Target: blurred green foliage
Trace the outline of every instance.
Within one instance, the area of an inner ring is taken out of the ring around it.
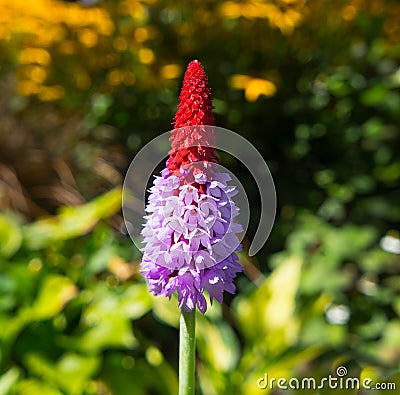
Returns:
[[[237,281],[238,294],[198,317],[198,392],[206,395],[292,393],[258,389],[256,381],[267,373],[271,377],[326,377],[342,364],[348,368],[348,376],[395,382],[400,389],[400,285],[400,138],[400,5],[397,0],[343,1],[296,0],[236,1],[102,0],[92,6],[57,0],[0,0],[0,329],[0,395],[176,394],[177,386],[178,313],[175,302],[151,297],[138,270],[141,255],[124,234],[120,214],[122,177],[132,157],[146,141],[170,128],[185,64],[196,57],[204,63],[213,91],[217,125],[240,132],[258,148],[269,164],[276,183],[279,204],[276,224],[267,244],[257,257],[239,256],[246,272]],[[257,190],[249,174],[233,159],[221,152],[222,160],[245,184],[253,210],[249,237],[257,225]],[[320,391],[300,390],[295,393],[356,393],[354,389]],[[386,393],[372,389],[368,394]]]

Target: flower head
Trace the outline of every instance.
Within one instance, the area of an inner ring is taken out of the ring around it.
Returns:
[[[235,293],[233,281],[237,273],[242,271],[236,252],[240,250],[240,243],[236,234],[242,231],[241,226],[233,221],[239,211],[232,198],[237,192],[235,188],[226,184],[230,179],[228,174],[219,172],[217,168],[218,159],[213,145],[214,137],[212,129],[204,126],[215,124],[212,112],[211,91],[208,85],[207,77],[199,61],[195,60],[189,64],[184,79],[174,126],[171,136],[171,148],[165,168],[155,180],[151,188],[145,218],[146,222],[142,231],[145,245],[143,249],[142,272],[146,277],[150,290],[156,295],[163,295],[170,297],[177,293],[180,308],[190,311],[198,307],[203,314],[208,306],[204,294],[207,290],[211,302],[215,299],[222,304],[224,291]]]

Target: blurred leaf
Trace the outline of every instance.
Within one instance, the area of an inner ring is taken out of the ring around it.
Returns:
[[[88,306],[83,312],[82,321],[88,328],[80,337],[77,341],[78,347],[82,350],[89,351],[93,351],[101,349],[105,347],[116,347],[120,346],[131,348],[137,345],[137,341],[132,333],[131,326],[131,321],[139,318],[150,310],[152,303],[152,299],[145,284],[133,284],[128,287],[119,293],[103,284],[99,284],[94,293],[92,302]]]
[[[246,356],[246,360],[241,362],[240,366],[243,372],[250,366],[246,364],[251,363],[250,368],[243,377],[238,377],[238,387],[241,389],[240,394],[247,395],[259,395],[272,393],[271,384],[266,388],[259,388],[257,384],[260,378],[266,379],[266,373],[269,378],[284,378],[288,380],[293,377],[299,376],[296,368],[305,366],[323,352],[323,348],[317,346],[315,347],[309,347],[303,350],[297,350],[289,351],[284,355],[277,359],[272,356],[266,358],[260,359],[255,350],[250,351]],[[255,363],[251,364],[252,357]],[[274,388],[277,388],[276,381]],[[262,385],[267,383],[263,382]]]
[[[152,299],[146,284],[140,283],[135,283],[123,288],[119,292],[109,288],[104,284],[99,283],[96,288],[93,296],[93,300],[85,310],[83,316],[84,322],[91,324],[101,318],[111,315],[116,315],[128,318],[134,320],[139,318],[150,310],[152,303]]]
[[[82,394],[88,382],[93,376],[99,367],[100,363],[100,358],[93,356],[84,356],[71,353],[67,353],[62,356],[57,365],[58,375],[58,379],[64,388],[71,394]]]
[[[18,225],[12,218],[0,213],[0,257],[2,256],[7,258],[12,256],[20,247],[22,240],[22,233]]]
[[[346,341],[347,330],[346,326],[342,325],[334,325],[327,323],[323,315],[308,318],[308,321],[303,324],[302,331],[302,341],[307,345],[337,347],[343,346]]]
[[[374,383],[381,382],[382,382],[382,378],[377,368],[373,366],[364,366],[360,374],[360,381],[362,384],[365,380],[369,379],[369,385],[374,388]]]
[[[361,101],[364,105],[369,106],[380,104],[384,101],[388,93],[387,89],[381,85],[375,85],[375,86],[363,92],[361,96]]]
[[[125,395],[146,395],[152,393],[159,393],[173,395],[177,393],[178,388],[177,377],[173,373],[170,367],[164,362],[157,366],[151,366],[141,359],[122,355],[116,353],[112,355],[108,355],[105,361],[103,372],[101,374],[101,378],[110,390],[112,394]],[[153,379],[157,376],[157,380]]]
[[[198,378],[201,390],[201,393],[209,395],[214,395],[223,394],[227,393],[228,388],[227,387],[227,381],[220,371],[214,369],[213,365],[209,366],[207,365],[199,364],[197,371],[198,371]],[[237,387],[235,389],[237,392]]]
[[[0,311],[7,311],[15,306],[16,301],[15,292],[16,294],[17,285],[15,279],[11,276],[7,274],[0,274]]]
[[[34,375],[44,378],[50,384],[52,384],[64,390],[69,394],[74,395],[82,394],[85,387],[88,381],[99,367],[100,358],[93,356],[85,356],[69,353],[63,355],[56,364],[49,361],[39,354],[31,353],[25,356],[25,363],[30,372]]]
[[[19,369],[15,367],[14,367],[12,368],[11,368],[5,373],[0,376],[0,395],[7,395],[12,394],[14,389],[15,385],[20,377],[21,373]]]
[[[40,220],[24,227],[23,231],[24,243],[30,249],[34,250],[42,248],[56,241],[65,240],[85,234],[90,231],[99,220],[110,216],[118,212],[121,207],[121,190],[117,188],[81,206],[71,207],[64,207],[58,216]]]
[[[105,270],[108,264],[112,258],[118,255],[116,246],[111,242],[106,242],[92,254],[90,256],[86,264],[85,265],[84,269],[92,273],[98,273]]]
[[[49,361],[42,356],[36,353],[31,352],[24,356],[24,363],[29,371],[33,376],[37,376],[42,378],[50,385],[54,386],[54,388],[57,388],[58,382],[58,378],[57,367],[53,362]]]
[[[364,252],[361,257],[360,262],[361,267],[367,272],[378,273],[385,270],[390,264],[391,260],[391,255],[385,251],[380,248],[369,250]]]
[[[130,263],[140,257],[129,239],[116,230],[120,218],[100,220],[120,210],[120,191],[115,190],[81,206],[61,209],[57,215],[37,220],[44,213],[53,213],[59,206],[94,197],[122,183],[124,170],[138,149],[171,123],[186,62],[194,57],[202,59],[212,88],[218,125],[239,130],[267,159],[275,180],[281,209],[267,245],[236,280],[237,295],[227,296],[225,305],[214,304],[198,321],[198,375],[201,391],[207,395],[266,394],[271,391],[257,388],[257,380],[266,373],[278,377],[326,377],[344,356],[353,378],[370,366],[384,379],[399,371],[400,266],[398,248],[400,212],[399,177],[400,72],[399,29],[400,1],[394,0],[307,1],[303,0],[216,2],[106,1],[0,0],[0,211],[7,210],[0,217],[0,372],[7,377],[10,367],[21,372],[10,395],[153,395],[177,393],[176,337],[179,320],[176,294],[170,299],[151,296]],[[248,234],[256,232],[258,214],[257,191],[250,174],[227,152],[219,158],[243,183],[254,210]],[[26,225],[10,224],[9,209],[19,212],[32,223]],[[53,275],[72,280],[50,287],[47,282]],[[310,395],[311,391],[283,391],[289,395]],[[389,252],[384,242],[386,235],[394,238]],[[159,322],[155,327],[150,311]],[[350,393],[337,388],[336,394]],[[320,394],[331,394],[329,387]]]
[[[256,291],[248,297],[238,296],[235,300],[233,309],[238,320],[243,333],[252,343],[261,338],[263,343],[268,345],[271,353],[276,354],[287,348],[291,344],[296,341],[297,337],[299,324],[298,319],[295,314],[296,302],[296,296],[298,289],[300,278],[300,272],[302,265],[302,260],[297,257],[293,256],[288,258],[267,278],[264,281]]]
[[[343,77],[339,75],[333,75],[328,81],[328,87],[331,92],[336,96],[340,97],[347,96],[352,90],[347,81],[343,79]]]
[[[142,365],[137,366],[137,360],[130,356],[125,356],[118,353],[106,355],[103,371],[101,373],[101,378],[105,383],[112,394],[125,395],[146,395],[145,384],[147,370],[143,370]]]
[[[177,298],[173,295],[170,301],[167,297],[159,296],[152,296],[153,300],[153,307],[152,311],[155,317],[165,324],[169,325],[173,327],[178,328],[180,319],[180,312],[177,306]]]
[[[80,350],[87,352],[95,352],[105,348],[114,347],[118,348],[119,347],[130,349],[134,348],[138,343],[132,332],[130,321],[124,317],[115,315],[113,316],[105,317],[102,319],[94,326],[85,331],[83,335],[79,339],[77,343]]]
[[[141,317],[145,314],[151,309],[153,302],[152,298],[148,290],[147,284],[141,283],[137,283],[135,284],[131,284],[127,289],[120,297],[120,301],[118,309],[120,313],[132,320],[135,320]]]
[[[17,387],[17,394],[20,395],[64,395],[58,389],[46,382],[38,379],[33,378],[31,379],[27,379],[20,382]]]
[[[386,377],[384,381],[387,383],[391,383],[391,389],[396,389],[400,388],[400,373],[394,373],[396,374],[392,374],[388,377]],[[389,388],[388,386],[387,388]]]
[[[206,360],[216,371],[227,372],[233,369],[236,365],[239,359],[239,344],[234,332],[231,327],[224,322],[219,320],[214,322],[211,322],[205,317],[198,315],[197,322],[196,336],[200,346],[199,350],[202,360]]]
[[[389,324],[385,326],[382,340],[384,344],[392,349],[392,351],[395,351],[395,349],[399,350],[400,348],[400,319],[395,319],[387,323]]]
[[[64,305],[77,295],[77,288],[72,281],[67,277],[55,274],[47,275],[44,280],[38,296],[32,307],[29,311],[29,313],[32,317],[32,319],[39,320],[49,319],[57,314],[63,309]]]

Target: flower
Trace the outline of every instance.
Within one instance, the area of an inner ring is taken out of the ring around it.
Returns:
[[[193,60],[188,66],[184,79],[179,104],[171,137],[171,148],[165,169],[156,177],[150,190],[143,230],[144,243],[141,271],[148,283],[150,291],[157,295],[164,295],[170,298],[176,292],[180,308],[190,311],[197,307],[203,314],[208,307],[204,294],[207,290],[211,304],[214,299],[222,304],[224,291],[235,294],[234,278],[242,269],[236,253],[241,247],[237,235],[243,228],[232,220],[240,213],[232,198],[237,193],[237,189],[227,184],[231,179],[228,174],[219,172],[217,168],[218,158],[212,145],[215,137],[212,129],[204,126],[215,124],[212,112],[211,92],[206,75],[199,61]]]

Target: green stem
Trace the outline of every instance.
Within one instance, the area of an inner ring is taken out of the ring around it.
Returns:
[[[179,365],[179,395],[195,395],[195,316],[196,312],[195,309],[190,312],[186,312],[182,307],[181,311],[180,322],[180,342]]]

